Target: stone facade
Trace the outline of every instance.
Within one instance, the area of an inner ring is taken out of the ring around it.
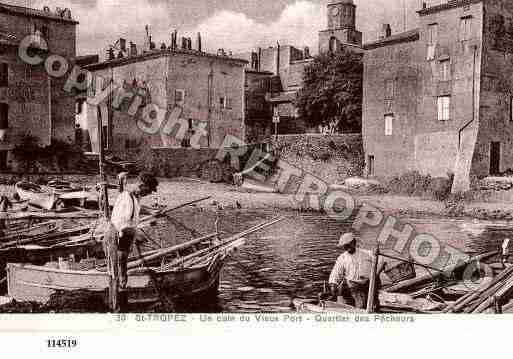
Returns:
[[[511,134],[513,134],[511,84],[513,72],[512,52],[508,46],[513,37],[504,31],[513,24],[513,6],[504,0],[459,0],[418,10],[419,28],[408,32],[389,36],[365,45],[364,68],[363,136],[366,155],[367,174],[372,176],[387,177],[413,170],[436,176],[445,176],[450,172],[455,174],[453,192],[469,190],[471,178],[500,173],[513,166]]]
[[[98,81],[107,84],[111,81],[122,88],[127,92],[140,93],[143,98],[135,115],[130,111],[135,97],[122,101],[112,100],[115,109],[108,110],[104,114],[100,111],[107,132],[107,148],[117,156],[145,162],[151,155],[151,147],[168,147],[177,148],[191,145],[181,139],[188,136],[184,131],[191,133],[200,122],[206,125],[198,145],[203,148],[217,148],[222,146],[225,136],[232,135],[241,139],[245,139],[244,69],[245,61],[225,56],[212,55],[193,50],[168,50],[155,50],[138,55],[99,63],[87,67]],[[152,123],[144,123],[144,107],[149,104],[155,105],[161,115],[156,117]],[[98,108],[89,106],[87,117],[90,124],[91,137],[95,138]],[[97,88],[102,85],[96,83],[91,86]]]
[[[272,74],[271,72],[259,71],[248,69],[245,70],[245,108],[246,130],[246,143],[259,143],[272,134],[272,130],[271,115],[272,117],[271,107],[267,99],[267,93],[269,92]]]
[[[22,61],[18,54],[19,43],[27,36],[38,34],[46,41],[46,48],[43,43],[33,44],[32,49],[44,60],[50,55],[61,55],[72,65],[76,54],[76,28],[77,22],[72,19],[68,10],[38,10],[2,4],[0,8],[0,65],[2,69],[2,76],[5,80],[0,87],[0,101],[3,113],[1,123],[3,138],[0,142],[0,170],[5,169],[8,163],[10,151],[27,135],[36,137],[41,145],[49,145],[53,139],[69,142],[73,142],[74,136],[75,95],[64,91],[66,76],[58,78],[49,76],[43,65],[30,65]]]
[[[340,0],[336,1],[330,1],[327,6],[328,15],[328,29],[319,32],[319,53],[335,52],[342,47],[361,48],[362,44],[362,33],[356,30],[356,5],[354,5],[353,0]]]

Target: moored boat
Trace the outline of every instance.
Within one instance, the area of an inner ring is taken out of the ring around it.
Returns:
[[[15,186],[16,191],[21,200],[28,201],[32,205],[48,210],[55,209],[59,204],[59,197],[56,193],[47,191],[40,186],[34,183],[21,181],[16,183]]]
[[[196,300],[203,296],[209,296],[217,292],[219,281],[219,274],[226,256],[222,253],[189,267],[184,268],[176,267],[171,269],[147,268],[139,268],[129,271],[127,289],[128,303],[134,305],[149,305],[159,301],[164,297],[170,300],[184,300],[194,296]],[[24,264],[8,263],[7,268],[8,295],[18,301],[31,301],[44,303],[48,301],[51,295],[59,291],[87,290],[94,291],[105,291],[109,286],[110,276],[106,271],[92,270],[68,270],[49,267]]]

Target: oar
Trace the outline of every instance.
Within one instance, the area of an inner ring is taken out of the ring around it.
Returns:
[[[250,234],[263,229],[285,219],[284,217],[280,217],[268,222],[260,224],[249,229],[232,236],[224,240],[220,243],[212,247],[207,248],[196,252],[182,258],[174,260],[174,261],[166,265],[166,269],[174,266],[183,264],[185,260],[186,261],[193,258],[202,256],[208,254],[214,250],[219,248],[228,246],[234,242],[241,239],[246,236]]]
[[[151,261],[162,258],[170,254],[190,247],[196,244],[198,244],[206,240],[216,237],[218,233],[213,233],[178,245],[162,249],[155,253],[150,255],[128,263],[127,268],[129,269],[134,268],[145,263],[146,262]]]
[[[207,259],[208,258],[216,255],[223,252],[229,253],[236,248],[243,246],[246,242],[245,238],[240,238],[227,244],[221,246],[217,246],[207,249],[203,250],[206,251],[211,250],[205,254],[197,252],[184,257],[176,261],[182,261],[182,263],[177,263],[175,264],[171,263],[165,266],[164,265],[165,269],[169,269],[177,265],[190,266]]]
[[[442,273],[444,273],[444,271],[438,268],[433,267],[426,265],[421,264],[416,262],[412,260],[409,260],[393,256],[381,253],[379,255],[387,258],[397,260],[402,262],[407,263],[418,266],[435,271]]]
[[[161,210],[156,213],[144,217],[140,220],[140,224],[162,216],[167,214],[168,213],[184,207],[189,206],[193,204],[207,200],[211,198],[211,196],[210,196],[192,201],[170,208]]]

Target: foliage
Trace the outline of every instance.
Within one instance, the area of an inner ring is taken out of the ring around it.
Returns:
[[[305,68],[303,80],[303,88],[298,94],[295,105],[297,106],[300,119],[313,127],[321,126],[328,127],[343,133],[361,132],[363,67],[361,55],[348,50],[343,49],[335,53],[323,53],[317,56],[310,65]]]
[[[393,177],[388,183],[388,187],[391,193],[413,196],[426,196],[442,202],[450,197],[454,175],[450,172],[447,177],[436,177],[434,178],[429,175],[423,175],[416,171],[410,171],[398,176]]]
[[[50,145],[42,147],[39,143],[38,138],[31,135],[25,135],[13,151],[14,159],[18,166],[18,171],[29,173],[53,172],[68,171],[78,171],[84,169],[84,157],[81,149],[77,146],[60,140],[54,139]]]

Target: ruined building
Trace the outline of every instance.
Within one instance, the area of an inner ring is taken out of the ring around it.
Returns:
[[[12,150],[27,136],[35,137],[41,145],[49,145],[53,139],[72,142],[74,138],[74,124],[75,100],[74,93],[63,91],[67,76],[56,77],[50,76],[45,68],[44,59],[51,55],[59,55],[69,62],[70,70],[76,54],[76,27],[78,23],[72,18],[70,10],[58,8],[52,11],[49,7],[39,10],[4,4],[0,4],[0,171],[8,169]],[[43,61],[37,65],[32,65],[25,62],[17,55],[20,44],[29,34],[35,39],[30,46],[29,56],[39,56]]]
[[[454,192],[469,190],[470,178],[498,174],[513,166],[513,2],[508,0],[453,0],[439,5],[429,6],[425,4],[418,12],[419,28],[393,35],[386,25],[380,40],[365,44],[364,70],[363,134],[368,175],[384,177],[415,170],[434,176],[445,176],[449,173],[455,173]]]

